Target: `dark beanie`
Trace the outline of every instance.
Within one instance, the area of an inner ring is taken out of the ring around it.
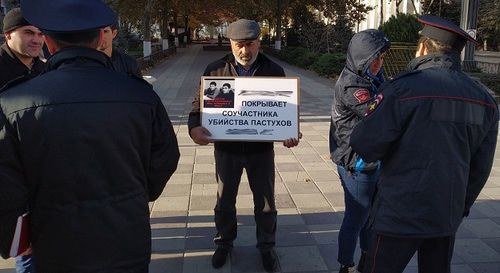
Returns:
[[[3,32],[6,33],[16,29],[17,28],[28,25],[32,25],[26,21],[23,16],[20,8],[15,8],[11,10],[5,15],[5,16],[3,20]]]

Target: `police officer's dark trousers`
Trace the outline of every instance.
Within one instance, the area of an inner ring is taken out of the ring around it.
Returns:
[[[363,273],[402,273],[413,256],[417,251],[418,255],[418,273],[450,273],[450,265],[453,253],[455,237],[451,236],[431,238],[416,238],[394,237],[378,234],[373,237],[373,241],[367,256]]]
[[[238,152],[219,150],[215,149],[216,171],[218,186],[217,203],[215,209],[215,219],[217,234],[213,241],[219,246],[230,249],[232,248],[234,240],[237,236],[236,203],[236,199],[243,169],[246,169],[249,184],[253,194],[254,206],[254,216],[256,225],[257,246],[263,253],[275,246],[275,238],[277,215],[274,198],[275,169],[274,168],[274,150]]]

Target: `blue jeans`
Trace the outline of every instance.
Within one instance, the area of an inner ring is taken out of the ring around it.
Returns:
[[[32,273],[36,272],[34,270],[33,259],[32,255],[27,255],[23,256],[19,256],[15,258],[16,260],[16,273]]]
[[[341,166],[337,166],[338,173],[344,190],[344,195],[345,211],[343,221],[340,229],[338,241],[339,245],[338,262],[343,265],[354,265],[353,258],[359,236],[360,241],[360,247],[362,251],[367,251],[369,246],[370,238],[370,234],[367,228],[368,218],[372,200],[380,173],[379,169],[368,171],[351,173],[347,171]]]

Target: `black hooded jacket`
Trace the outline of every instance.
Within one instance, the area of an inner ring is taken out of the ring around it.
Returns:
[[[368,109],[368,105],[377,93],[377,88],[383,80],[383,72],[381,71],[374,77],[368,77],[367,71],[373,60],[390,47],[390,43],[380,30],[366,30],[356,34],[351,40],[348,48],[346,64],[335,85],[332,105],[331,122],[329,139],[331,158],[338,165],[342,166],[351,171],[356,170],[361,171],[375,169],[379,165],[376,163],[367,163],[357,156],[350,146],[349,141],[351,133],[356,124],[364,117]]]
[[[32,78],[42,73],[46,69],[46,64],[38,58],[39,57],[34,58],[33,64],[31,69],[22,63],[7,45],[5,42],[0,48],[0,89],[5,86],[8,82],[21,77],[25,77],[28,79]]]
[[[31,236],[37,273],[88,272],[135,272],[133,268],[144,269],[149,264],[151,249],[151,237],[148,202],[158,198],[166,183],[177,167],[179,152],[176,137],[166,111],[160,99],[146,82],[108,69],[109,59],[100,51],[84,48],[67,48],[50,57],[48,71],[40,76],[12,87],[0,95],[0,187],[0,217],[22,209],[27,205],[22,203],[28,198],[31,216]]]

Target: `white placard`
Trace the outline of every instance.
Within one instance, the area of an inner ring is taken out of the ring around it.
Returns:
[[[298,138],[299,128],[299,79],[294,77],[202,77],[202,91],[200,95],[202,125],[210,131],[213,140],[222,141],[281,141],[291,138]]]

